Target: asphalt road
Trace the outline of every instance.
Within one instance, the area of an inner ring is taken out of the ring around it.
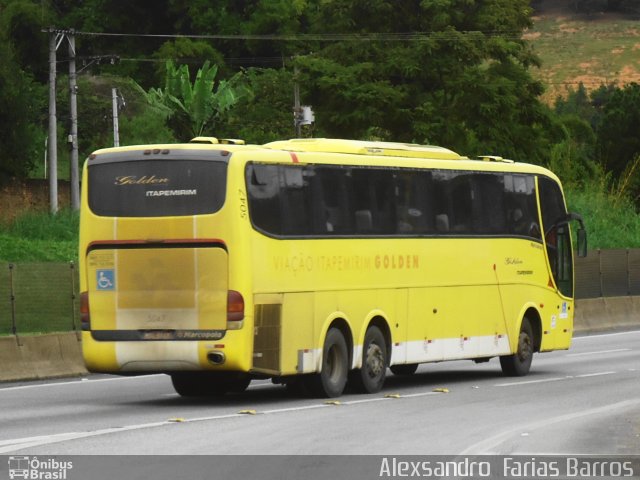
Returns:
[[[382,393],[369,395],[346,394],[335,403],[294,397],[282,387],[265,381],[253,382],[246,393],[221,399],[186,400],[174,394],[169,377],[162,375],[139,377],[91,376],[81,379],[0,385],[0,455],[153,454],[226,454],[300,455],[305,454],[374,455],[575,454],[637,454],[640,450],[640,331],[576,337],[571,350],[535,355],[531,373],[525,378],[503,378],[497,359],[479,366],[469,361],[422,365],[413,377],[389,377]]]

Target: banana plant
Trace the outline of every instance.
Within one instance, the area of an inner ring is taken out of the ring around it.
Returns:
[[[196,74],[195,81],[191,82],[189,69],[187,65],[176,66],[170,59],[166,64],[166,74],[164,88],[152,88],[147,92],[140,87],[148,102],[169,118],[180,136],[186,133],[192,137],[202,135],[207,128],[211,132],[215,127],[215,123],[243,97],[251,94],[242,72],[237,73],[229,79],[216,81],[218,67],[206,61]]]

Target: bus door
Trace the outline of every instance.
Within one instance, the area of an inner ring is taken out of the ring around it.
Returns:
[[[569,223],[574,220],[578,221],[580,226],[578,233],[578,256],[586,256],[586,235],[582,218],[574,213],[567,213],[562,194],[558,184],[547,178],[541,177],[538,180],[542,219],[547,256],[554,283],[561,294],[571,299],[574,295],[573,268],[573,255]]]
[[[580,225],[578,232],[578,255],[586,256],[586,235],[582,219],[579,215],[567,212],[559,185],[548,178],[538,177],[538,183],[545,247],[550,272],[549,287],[556,289],[560,296],[556,294],[549,297],[548,302],[552,308],[550,315],[543,319],[543,331],[555,334],[544,336],[541,348],[545,350],[561,348],[569,348],[573,331],[573,314],[574,280],[572,244],[569,223],[574,220],[578,221]]]

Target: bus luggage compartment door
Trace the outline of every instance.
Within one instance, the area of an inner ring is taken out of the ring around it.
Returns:
[[[92,335],[97,340],[206,340],[220,338],[224,335],[227,317],[226,309],[228,282],[228,255],[223,245],[214,243],[199,243],[195,246],[178,243],[146,244],[100,245],[91,247],[87,256],[87,276]]]

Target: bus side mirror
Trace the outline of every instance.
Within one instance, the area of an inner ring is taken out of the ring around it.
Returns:
[[[587,234],[585,228],[579,228],[577,231],[577,252],[579,257],[587,257]]]

